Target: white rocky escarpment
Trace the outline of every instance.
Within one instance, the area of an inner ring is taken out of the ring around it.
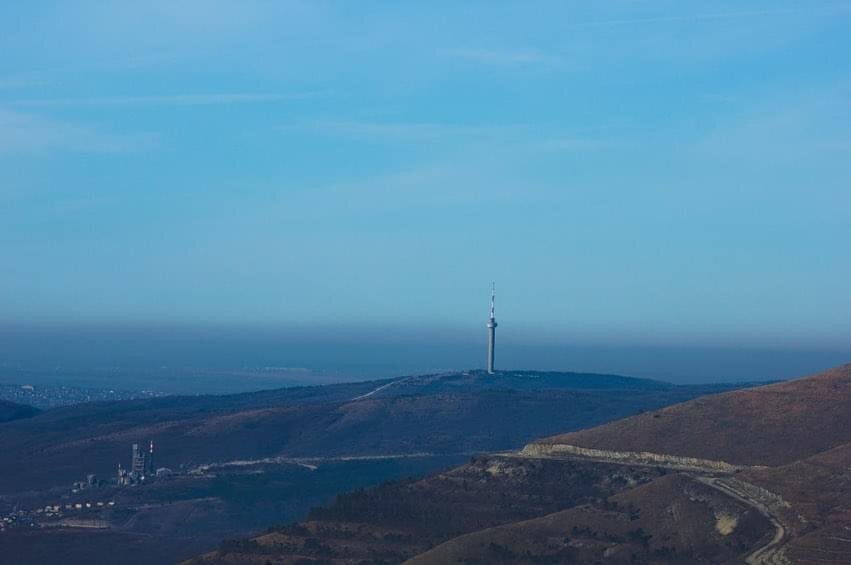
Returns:
[[[647,452],[615,451],[588,448],[567,444],[531,443],[525,446],[520,452],[520,456],[545,458],[550,457],[568,457],[572,456],[608,462],[639,465],[662,466],[685,470],[721,473],[732,473],[746,469],[746,466],[736,465],[722,461]]]

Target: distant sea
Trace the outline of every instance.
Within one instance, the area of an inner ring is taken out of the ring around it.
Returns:
[[[485,354],[484,330],[479,341],[470,335],[450,336],[427,332],[419,335],[382,334],[378,332],[311,332],[260,330],[145,328],[38,328],[0,327],[0,383],[44,384],[177,394],[217,394],[468,369],[483,367]],[[497,368],[610,373],[657,379],[679,384],[775,380],[801,376],[851,361],[851,348],[845,351],[781,348],[670,346],[591,345],[524,342],[502,333],[497,340]]]

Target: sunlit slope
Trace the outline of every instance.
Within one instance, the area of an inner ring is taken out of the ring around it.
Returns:
[[[851,365],[845,365],[819,374],[787,382],[703,397],[593,428],[554,436],[535,442],[542,444],[565,444],[612,451],[643,451],[725,461],[736,464],[773,466],[786,464],[822,452],[851,441]]]
[[[846,444],[809,458],[776,468],[748,471],[742,475],[745,479],[782,496],[790,505],[791,522],[797,535],[790,542],[785,550],[786,554],[793,562],[801,565],[818,564],[842,564],[851,563],[851,491],[851,444]]]

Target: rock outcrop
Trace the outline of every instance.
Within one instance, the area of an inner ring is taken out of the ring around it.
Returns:
[[[684,470],[717,473],[732,473],[749,468],[745,466],[731,464],[726,462],[692,457],[678,456],[648,452],[613,451],[587,448],[567,444],[547,443],[534,443],[526,445],[519,454],[528,457],[537,457],[541,458],[573,456],[609,462],[628,464],[672,467]]]

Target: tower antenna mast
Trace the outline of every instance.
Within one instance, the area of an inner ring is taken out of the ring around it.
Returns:
[[[492,283],[491,301],[490,308],[490,317],[487,324],[488,332],[488,346],[487,369],[488,374],[494,374],[495,338],[495,330],[498,324],[495,319],[495,283]]]

